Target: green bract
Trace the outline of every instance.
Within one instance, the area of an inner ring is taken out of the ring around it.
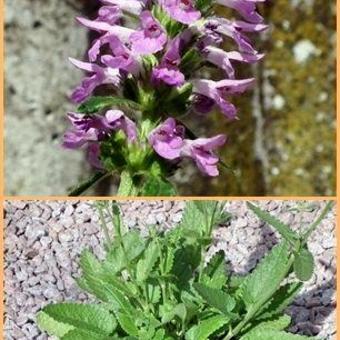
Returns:
[[[219,223],[228,221],[230,215],[224,211],[223,203],[199,201],[187,203],[181,223],[176,227],[166,232],[159,232],[154,228],[149,228],[149,235],[143,238],[138,231],[129,231],[122,221],[119,208],[115,203],[103,202],[97,203],[106,239],[106,258],[101,262],[89,251],[84,251],[81,256],[80,265],[83,274],[77,281],[80,287],[97,298],[98,303],[89,304],[63,303],[46,306],[38,315],[37,322],[42,330],[61,339],[98,340],[114,339],[167,340],[174,339],[197,340],[215,339],[232,340],[295,340],[312,339],[305,336],[295,335],[285,331],[291,323],[290,317],[284,314],[285,309],[294,299],[302,287],[302,281],[309,280],[313,272],[313,258],[307,247],[307,238],[321,221],[321,217],[304,232],[300,234],[264,211],[249,203],[249,207],[264,221],[273,226],[283,237],[282,241],[272,248],[251,273],[243,277],[235,275],[227,271],[224,251],[216,252],[206,264],[206,253],[211,244],[213,230]],[[106,222],[109,217],[114,226],[114,238],[110,233]],[[329,202],[320,217],[325,216],[332,206]]]

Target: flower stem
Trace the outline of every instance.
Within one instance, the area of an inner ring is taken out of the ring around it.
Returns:
[[[90,178],[79,185],[75,187],[69,192],[68,196],[70,197],[79,196],[95,184],[102,180],[110,175],[110,173],[108,172],[97,172],[91,177]]]

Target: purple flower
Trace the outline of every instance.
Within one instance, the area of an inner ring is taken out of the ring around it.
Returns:
[[[116,6],[122,10],[123,11],[136,15],[140,15],[144,7],[144,1],[134,0],[101,0],[102,3]]]
[[[227,139],[225,135],[218,135],[211,138],[201,138],[194,140],[185,140],[185,144],[181,150],[181,156],[192,158],[195,162],[201,172],[209,176],[218,176],[219,172],[217,166],[219,159],[213,152],[215,149],[224,145]]]
[[[76,103],[81,103],[87,99],[98,86],[104,84],[108,84],[118,86],[120,82],[120,75],[119,70],[109,67],[102,67],[92,63],[83,62],[72,58],[69,58],[72,64],[78,68],[86,71],[90,73],[91,75],[83,80],[81,84],[74,91],[71,96],[71,99]]]
[[[212,99],[206,96],[200,94],[196,94],[193,101],[194,109],[197,113],[203,114],[207,114],[210,112],[211,112],[215,105],[215,101]]]
[[[243,17],[246,20],[252,23],[260,23],[263,21],[263,17],[256,11],[256,3],[267,1],[265,0],[216,0],[217,3],[224,6],[234,9],[240,13]]]
[[[167,41],[167,36],[164,30],[158,21],[154,19],[150,11],[145,11],[140,14],[141,25],[141,29],[131,34],[130,38],[131,46],[132,51],[136,53],[141,55],[145,55],[155,53],[162,50],[164,45]]]
[[[106,112],[105,117],[103,120],[103,124],[110,130],[122,130],[125,134],[130,142],[135,142],[137,139],[137,131],[136,124],[123,113],[122,111],[118,110],[110,110]]]
[[[179,158],[181,153],[181,149],[184,143],[184,134],[185,130],[183,126],[177,125],[175,119],[169,117],[164,123],[152,131],[149,136],[149,142],[157,153],[162,157],[166,159],[173,160]]]
[[[103,169],[103,166],[100,160],[100,144],[98,143],[89,143],[87,149],[87,159],[90,165],[95,168],[100,170]]]
[[[117,69],[125,71],[134,75],[138,75],[140,70],[140,64],[136,56],[132,54],[132,52],[123,44],[121,42],[116,36],[110,36],[106,38],[106,39],[110,46],[111,51],[113,55],[106,54],[101,57],[101,62],[107,66],[113,68],[117,68]]]
[[[104,22],[109,23],[107,24],[113,25],[117,23],[122,17],[123,15],[121,10],[116,6],[104,6],[100,8],[98,12],[98,16],[95,20],[95,21]]]
[[[131,35],[136,32],[135,30],[125,27],[118,25],[112,25],[108,23],[103,21],[89,20],[85,18],[78,17],[77,20],[79,23],[88,28],[99,32],[104,33],[111,35],[115,35],[124,43],[128,43]]]
[[[103,116],[96,115],[92,116],[85,116],[82,114],[72,112],[68,113],[68,117],[73,127],[65,133],[64,138],[63,147],[71,149],[76,149],[81,147],[85,144],[91,142],[98,142],[103,140],[110,135],[112,131],[122,130],[125,134],[130,142],[135,142],[137,138],[137,131],[135,123],[127,117],[126,117],[122,111],[116,110],[110,110]]]
[[[212,36],[216,41],[218,37],[225,36],[234,40],[238,47],[240,51],[250,54],[256,54],[258,53],[252,45],[250,40],[234,23],[229,20],[222,18],[215,18],[208,20],[205,24],[203,31],[208,37]]]
[[[164,123],[152,131],[149,137],[149,141],[156,153],[162,157],[169,160],[174,160],[183,157],[192,158],[196,163],[199,169],[204,173],[210,176],[217,176],[218,174],[217,164],[219,159],[212,151],[218,147],[222,146],[226,141],[226,137],[223,135],[219,135],[212,138],[201,138],[193,140],[184,139],[185,130],[183,126],[177,124],[174,118],[168,118]]]
[[[68,112],[68,117],[73,127],[65,133],[64,137],[63,146],[69,149],[77,149],[81,147],[85,144],[89,142],[95,142],[101,139],[103,135],[103,131],[104,127],[102,123],[102,120],[100,116],[87,117],[82,114],[72,112]]]
[[[200,11],[199,11],[194,8],[193,1],[191,0],[161,0],[161,2],[160,2],[162,6],[166,11],[169,15],[169,16],[175,20],[184,24],[190,24],[195,21],[196,21],[201,18],[201,14]]]
[[[258,61],[264,57],[264,54],[253,54],[241,53],[237,51],[233,51],[227,52],[219,48],[212,46],[206,46],[202,52],[205,56],[207,60],[218,67],[222,68],[227,74],[231,79],[235,79],[235,71],[233,65],[231,64],[231,60],[248,63],[252,64]]]
[[[193,91],[196,94],[212,99],[226,117],[230,119],[235,119],[236,117],[237,111],[234,105],[227,101],[225,97],[235,94],[242,93],[254,84],[254,78],[238,80],[228,79],[219,81],[215,81],[203,79],[198,79],[193,81],[194,86]],[[197,110],[197,104],[196,107]]]
[[[180,45],[181,41],[180,38],[175,38],[170,44],[167,51],[164,55],[162,60],[159,66],[153,69],[152,76],[152,81],[157,84],[163,82],[171,86],[182,86],[185,82],[185,77],[178,68],[181,60],[180,51]]]

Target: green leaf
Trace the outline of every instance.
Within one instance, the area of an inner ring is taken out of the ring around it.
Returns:
[[[52,336],[52,335],[56,336],[60,338],[70,331],[74,329],[74,327],[68,324],[56,321],[56,320],[51,317],[46,313],[42,311],[38,313],[37,318],[37,323],[40,329],[47,332],[48,334]]]
[[[145,196],[176,196],[176,190],[172,184],[168,181],[158,177],[154,177],[152,176],[147,179],[142,188],[141,191],[140,195]]]
[[[203,284],[199,283],[194,283],[193,286],[194,288],[205,301],[211,306],[217,309],[229,317],[232,310],[236,307],[236,302],[234,298],[221,290],[208,287]]]
[[[203,283],[212,288],[220,289],[226,284],[227,280],[225,265],[225,255],[223,250],[220,250],[212,256],[209,262],[205,267],[203,271],[202,280]]]
[[[231,289],[236,289],[240,287],[245,280],[246,278],[245,276],[237,275],[232,275],[229,280],[228,285]]]
[[[284,316],[277,317],[272,319],[268,321],[263,322],[257,325],[248,332],[256,332],[266,330],[277,330],[281,331],[285,329],[290,326],[291,321],[291,317],[287,315],[282,315]]]
[[[147,286],[147,290],[148,300],[149,302],[155,305],[156,304],[160,301],[161,295],[160,287],[152,284],[148,284]]]
[[[303,286],[301,282],[296,282],[292,283],[288,283],[282,286],[276,291],[274,295],[261,309],[258,313],[256,320],[262,320],[271,318],[276,316],[282,313],[294,300],[297,295],[301,290],[302,286]]]
[[[136,102],[123,98],[111,96],[94,96],[79,106],[77,111],[81,113],[89,114],[98,112],[104,109],[112,107],[127,108],[129,109],[138,110],[140,106]]]
[[[165,337],[165,330],[163,329],[159,329],[155,334],[153,338],[151,339],[154,340],[163,340]]]
[[[209,336],[216,332],[218,330],[229,322],[229,319],[225,316],[220,315],[216,315],[216,316],[211,317],[202,321],[197,325],[190,328],[188,332],[186,333],[185,338],[187,340],[205,340],[209,339]]]
[[[82,270],[82,277],[79,279],[77,281],[81,288],[93,294],[103,301],[107,301],[109,298],[106,291],[100,286],[108,284],[110,288],[112,286],[128,296],[133,296],[135,292],[131,290],[130,286],[125,282],[115,275],[117,272],[115,266],[114,270],[106,270],[105,266],[90,252],[86,250],[82,252],[80,259],[80,267]]]
[[[135,260],[141,255],[144,250],[146,245],[146,241],[140,235],[139,231],[130,231],[122,236],[122,240],[124,247],[120,246],[115,247],[110,250],[107,256],[106,260],[103,264],[103,269],[108,271],[112,271],[116,273],[124,269],[130,263]],[[128,263],[127,263],[124,256],[127,256]]]
[[[97,274],[99,270],[101,267],[101,262],[96,258],[94,254],[87,250],[84,250],[81,254],[80,258],[79,265],[85,275],[86,273],[90,274]]]
[[[92,304],[61,303],[47,306],[43,309],[43,313],[44,313],[57,322],[66,324],[76,328],[102,335],[108,335],[113,332],[116,326],[116,321],[113,315],[106,309],[98,305]],[[60,330],[58,327],[58,333]]]
[[[192,277],[194,272],[195,272],[199,265],[201,257],[200,248],[192,245],[186,245],[176,250],[174,264],[171,273],[177,280],[176,282],[179,289],[189,288],[189,281]]]
[[[123,330],[128,334],[135,337],[138,337],[138,329],[135,324],[134,321],[134,320],[130,315],[118,312],[116,315],[118,321]]]
[[[298,279],[302,281],[306,281],[310,280],[313,274],[314,270],[314,260],[313,256],[310,251],[306,248],[304,248],[300,250],[300,251],[296,256],[294,262],[294,271]]]
[[[175,249],[172,247],[168,245],[166,245],[166,257],[164,263],[164,273],[167,274],[172,270],[174,262],[175,256]]]
[[[112,337],[104,335],[99,335],[99,334],[88,331],[87,331],[80,329],[74,329],[69,332],[62,337],[61,336],[61,340],[94,340],[92,339],[100,340],[104,340],[117,339],[116,337]]]
[[[284,241],[277,245],[264,257],[251,274],[247,276],[241,285],[238,291],[244,302],[248,310],[254,305],[268,300],[274,292],[273,291],[281,282],[286,273],[290,252],[288,243]]]
[[[198,238],[194,235],[198,235],[202,236],[204,235],[211,236],[207,234],[219,223],[228,216],[223,211],[223,206],[215,201],[189,201],[186,205],[181,222],[179,228],[189,231],[187,235],[193,235],[193,239]]]
[[[138,261],[136,271],[136,277],[137,281],[141,282],[146,280],[149,276],[159,257],[159,248],[157,243],[155,240],[150,243],[146,249],[143,254],[143,257]]]
[[[262,220],[274,227],[282,236],[284,238],[292,244],[294,245],[299,239],[299,235],[292,230],[291,230],[289,226],[285,224],[267,212],[262,210],[251,203],[247,201],[247,206]]]
[[[117,196],[127,197],[128,196],[136,196],[138,193],[138,189],[135,185],[133,179],[133,178],[129,172],[127,171],[123,171],[120,176],[120,181],[119,190],[118,188]]]
[[[161,320],[163,324],[165,324],[171,321],[177,316],[182,320],[183,323],[186,318],[187,314],[186,307],[184,303],[181,303],[174,306],[170,304],[164,306],[160,306],[160,315],[162,318]]]
[[[313,338],[305,336],[296,335],[289,333],[281,331],[266,329],[261,329],[248,333],[240,338],[240,340],[293,340],[309,340],[313,339]]]

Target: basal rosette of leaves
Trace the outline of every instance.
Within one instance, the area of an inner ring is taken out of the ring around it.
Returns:
[[[249,35],[263,31],[267,28],[255,7],[266,0],[100,0],[101,7],[95,20],[77,17],[79,23],[89,29],[97,32],[97,37],[88,51],[88,60],[84,62],[70,58],[71,63],[88,74],[72,94],[71,99],[80,106],[75,112],[69,112],[68,117],[72,127],[64,135],[63,147],[70,149],[86,148],[88,160],[97,172],[93,177],[73,190],[71,195],[79,195],[98,180],[114,173],[122,177],[118,195],[175,195],[175,189],[168,180],[176,171],[184,158],[191,159],[205,176],[218,176],[220,163],[216,150],[225,144],[227,137],[223,134],[207,137],[198,137],[180,120],[189,113],[199,119],[216,109],[221,112],[221,119],[234,120],[238,118],[237,108],[231,103],[231,97],[242,93],[255,84],[253,78],[237,79],[234,68],[236,64],[254,64],[263,57],[252,44]],[[215,15],[216,6],[228,7],[234,12],[237,19],[227,19]],[[218,79],[211,79],[209,69],[220,69]],[[231,50],[225,51],[221,45],[226,43]]]
[[[98,205],[106,240],[106,258],[101,262],[89,251],[83,251],[80,261],[82,276],[77,279],[79,286],[97,299],[98,303],[80,303],[68,302],[48,305],[37,315],[37,322],[42,330],[63,340],[102,340],[106,339],[155,340],[205,340],[209,339],[228,340],[294,340],[313,339],[306,336],[292,334],[286,331],[292,320],[284,312],[300,291],[304,282],[311,279],[314,266],[313,256],[308,249],[308,238],[333,206],[332,202],[328,203],[319,218],[307,228],[296,232],[273,216],[250,203],[249,208],[264,221],[274,227],[282,236],[281,242],[274,246],[248,275],[238,276],[228,271],[224,251],[218,251],[206,262],[206,254],[212,242],[212,232],[219,223],[228,221],[230,215],[224,210],[223,203],[211,202],[191,202],[187,204],[181,223],[176,227],[162,234],[151,228],[148,237],[143,237],[135,230],[131,231],[123,224],[118,206],[107,202]],[[113,222],[115,232],[113,239],[106,224],[108,215]]]

